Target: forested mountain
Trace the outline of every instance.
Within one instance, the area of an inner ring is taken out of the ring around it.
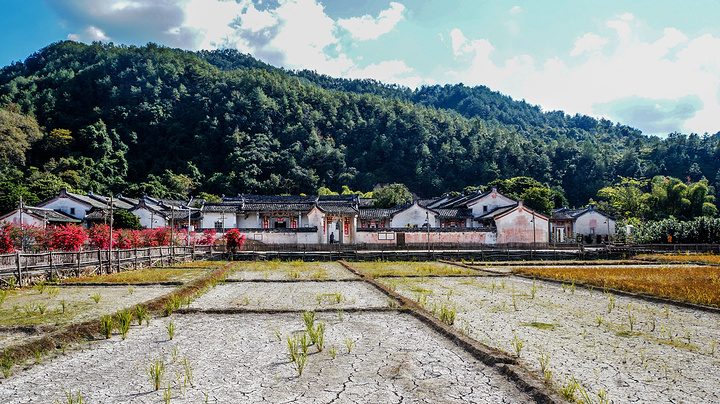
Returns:
[[[132,47],[96,43],[91,46],[68,41],[47,46],[24,61],[0,69],[0,135],[0,172],[7,181],[0,188],[18,184],[39,198],[63,184],[80,191],[176,197],[205,192],[217,194],[254,193],[314,193],[320,186],[368,191],[377,183],[403,182],[417,195],[430,196],[503,178],[529,176],[565,194],[571,205],[581,205],[620,177],[651,177],[657,174],[697,180],[705,176],[714,185],[720,165],[720,133],[710,136],[671,134],[667,139],[649,138],[628,127],[584,116],[550,112],[481,87],[434,86],[413,90],[366,80],[336,79],[308,71],[285,71],[234,51],[190,52],[156,46]],[[40,140],[30,137],[22,158],[4,157],[7,146],[6,127],[27,114],[42,127]]]

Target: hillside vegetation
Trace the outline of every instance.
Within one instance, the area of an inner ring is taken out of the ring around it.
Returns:
[[[0,170],[6,181],[0,184],[0,199],[22,194],[42,200],[62,186],[86,192],[179,197],[205,192],[214,194],[259,193],[314,193],[320,187],[369,191],[378,183],[403,182],[419,196],[430,196],[506,178],[528,176],[565,195],[571,205],[584,204],[601,189],[624,177],[671,176],[694,181],[707,177],[714,186],[720,166],[720,133],[708,136],[672,134],[666,139],[646,137],[633,128],[581,115],[569,116],[561,111],[543,112],[540,108],[481,87],[471,88],[463,85],[433,86],[412,90],[368,80],[337,79],[307,71],[285,71],[234,51],[189,52],[150,45],[139,47],[96,43],[91,46],[68,41],[50,45],[23,61],[0,69]],[[18,144],[16,123],[27,129]]]

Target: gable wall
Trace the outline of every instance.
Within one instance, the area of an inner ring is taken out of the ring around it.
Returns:
[[[23,213],[23,225],[32,226],[36,226],[41,228],[45,228],[45,221],[33,215],[32,216],[27,213]],[[3,222],[11,223],[18,226],[20,225],[20,215],[18,210],[15,210],[12,215],[8,216],[1,221]]]
[[[608,235],[608,225],[607,221],[609,220],[609,226],[610,234],[614,234],[615,230],[615,225],[614,220],[610,219],[596,211],[588,211],[588,212],[576,218],[574,233],[587,234],[593,234]]]
[[[517,202],[495,191],[494,191],[482,198],[467,205],[472,211],[474,216],[479,216],[500,207],[504,207],[513,205]],[[485,211],[484,207],[488,208]]]
[[[414,204],[405,210],[397,213],[392,217],[390,227],[396,228],[405,227],[415,227],[413,226],[422,227],[427,221],[427,214],[429,214],[430,225],[434,225],[435,219],[435,214],[426,209]]]
[[[166,219],[162,216],[152,212],[147,209],[143,208],[138,208],[131,212],[139,219],[142,226],[146,228],[158,228],[167,226]]]
[[[38,207],[41,207],[54,210],[58,210],[70,215],[76,218],[83,220],[87,213],[87,210],[91,208],[88,206],[75,201],[68,198],[60,198],[54,199],[46,203],[47,204],[38,205]],[[74,213],[71,213],[71,211],[74,207]]]
[[[548,241],[548,219],[541,216],[535,216],[535,221],[534,226],[532,220],[533,214],[525,208],[518,208],[503,216],[496,219],[497,235],[497,242],[501,244],[508,243],[543,243]],[[536,232],[533,238],[533,228]]]

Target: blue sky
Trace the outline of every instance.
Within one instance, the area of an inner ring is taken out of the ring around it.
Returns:
[[[482,85],[551,110],[603,117],[639,128],[646,134],[665,135],[673,131],[703,133],[720,132],[720,9],[715,0],[689,0],[682,2],[662,0],[607,0],[601,1],[425,0],[371,1],[307,0],[1,0],[0,66],[21,60],[50,43],[67,39],[88,42],[96,40],[139,45],[151,42],[190,50],[235,48],[274,65],[294,69],[309,69],[337,77],[370,78],[411,87],[436,84]]]

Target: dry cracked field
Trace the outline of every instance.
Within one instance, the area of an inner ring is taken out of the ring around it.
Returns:
[[[538,401],[537,391],[507,377],[498,365],[489,365],[450,335],[464,334],[520,365],[520,373],[541,387],[544,381],[556,391],[539,391],[545,398],[561,402],[561,393],[580,402],[720,402],[719,351],[720,314],[590,289],[502,274],[494,274],[442,263],[349,263],[359,274],[336,263],[259,262],[234,264],[223,281],[193,295],[194,301],[167,317],[156,311],[147,325],[134,322],[125,340],[115,331],[109,340],[99,337],[17,363],[0,382],[0,403],[71,402],[69,394],[88,403],[329,402],[435,402],[521,403]],[[5,347],[61,329],[70,322],[110,313],[180,290],[188,284],[116,285],[110,283],[49,286],[52,297],[33,288],[11,293],[0,307],[2,331],[0,341]],[[438,317],[452,310],[455,328],[445,332],[403,305],[403,298],[411,299]],[[206,276],[217,266],[186,266],[193,275],[168,274],[173,280]],[[37,303],[45,304],[47,316],[38,314]],[[301,338],[310,338],[309,329],[317,339],[300,344]],[[66,314],[60,313],[59,301],[64,300]],[[31,314],[21,308],[35,305]],[[93,294],[103,295],[96,304]],[[152,369],[158,372],[154,386]]]

